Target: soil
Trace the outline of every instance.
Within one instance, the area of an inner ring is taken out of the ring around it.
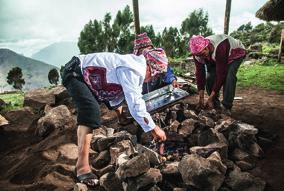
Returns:
[[[75,160],[67,160],[63,158],[62,161],[47,160],[42,158],[42,151],[46,151],[49,157],[53,157],[55,152],[52,148],[56,148],[60,144],[76,143],[76,130],[71,130],[63,134],[59,133],[49,137],[46,140],[39,142],[32,133],[27,135],[4,132],[0,129],[0,186],[1,190],[55,190],[56,188],[60,190],[73,190],[74,178],[72,177]],[[273,91],[269,91],[253,87],[251,88],[243,88],[237,89],[236,96],[241,97],[241,100],[235,100],[232,112],[232,117],[236,119],[253,125],[259,129],[259,135],[271,139],[272,143],[263,147],[265,152],[264,158],[259,161],[256,168],[250,173],[263,178],[267,183],[266,191],[280,191],[284,190],[284,182],[283,180],[284,174],[284,93]],[[110,121],[115,120],[115,112],[102,112],[104,121]],[[191,102],[197,101],[197,97],[192,97]]]
[[[284,110],[284,94],[276,91],[269,91],[257,88],[243,88],[241,89],[237,89],[236,96],[242,97],[242,100],[235,100],[233,109],[232,110],[232,117],[234,118],[253,125],[259,129],[259,134],[264,136],[269,137],[273,140],[272,145],[264,147],[265,155],[263,159],[259,161],[256,168],[254,169],[252,173],[263,178],[267,182],[266,191],[284,191],[284,183],[283,179],[284,175]]]

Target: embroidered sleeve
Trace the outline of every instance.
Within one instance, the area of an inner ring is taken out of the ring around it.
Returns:
[[[173,69],[169,66],[168,65],[167,72],[165,74],[164,79],[165,83],[170,84],[175,80],[177,80],[176,76],[174,74]]]
[[[123,90],[128,107],[130,112],[133,117],[143,129],[146,132],[153,130],[155,128],[155,124],[152,118],[148,112],[147,113],[145,102],[142,98],[142,77],[138,75],[135,71],[128,68],[127,68],[122,67],[117,69],[117,76],[120,83],[123,89]]]

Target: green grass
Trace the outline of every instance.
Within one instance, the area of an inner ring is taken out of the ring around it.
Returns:
[[[273,43],[263,43],[262,46],[262,52],[265,54],[278,53],[280,46],[279,44]]]
[[[242,64],[239,70],[237,75],[238,77],[238,86],[246,87],[251,86],[255,86],[263,88],[270,90],[275,90],[279,91],[284,92],[284,64],[280,64],[275,60],[268,60],[263,62],[257,61],[255,63],[248,65],[244,65]]]
[[[4,100],[7,104],[3,109],[3,111],[8,111],[21,108],[23,107],[24,95],[24,93],[22,92],[14,92],[12,93],[8,93],[0,94],[0,99]]]

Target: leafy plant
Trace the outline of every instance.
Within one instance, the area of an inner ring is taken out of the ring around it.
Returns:
[[[50,70],[48,74],[48,79],[51,84],[53,84],[57,85],[59,80],[59,74],[56,68],[54,68]]]
[[[22,69],[18,67],[16,67],[12,68],[8,73],[7,78],[7,83],[11,85],[16,89],[22,90],[24,83],[25,85],[25,80],[23,78]]]

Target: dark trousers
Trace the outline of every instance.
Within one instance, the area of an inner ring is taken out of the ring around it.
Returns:
[[[98,102],[92,92],[84,81],[83,78],[80,67],[80,62],[77,57],[73,57],[65,66],[62,77],[62,83],[66,88],[68,92],[75,104],[78,113],[77,118],[77,124],[87,126],[93,129],[100,127],[101,123],[100,112],[100,107]]]
[[[237,80],[237,73],[238,69],[244,58],[240,58],[235,60],[230,64],[229,64],[227,73],[225,81],[223,85],[223,99],[222,103],[225,108],[230,109],[232,108],[234,99],[236,86]],[[216,65],[212,64],[207,64],[206,67],[207,67],[206,82],[206,90],[208,95],[210,95],[215,81],[216,73]],[[220,96],[219,92],[216,92],[216,97],[214,101],[214,107],[216,108],[220,107],[219,94]]]

